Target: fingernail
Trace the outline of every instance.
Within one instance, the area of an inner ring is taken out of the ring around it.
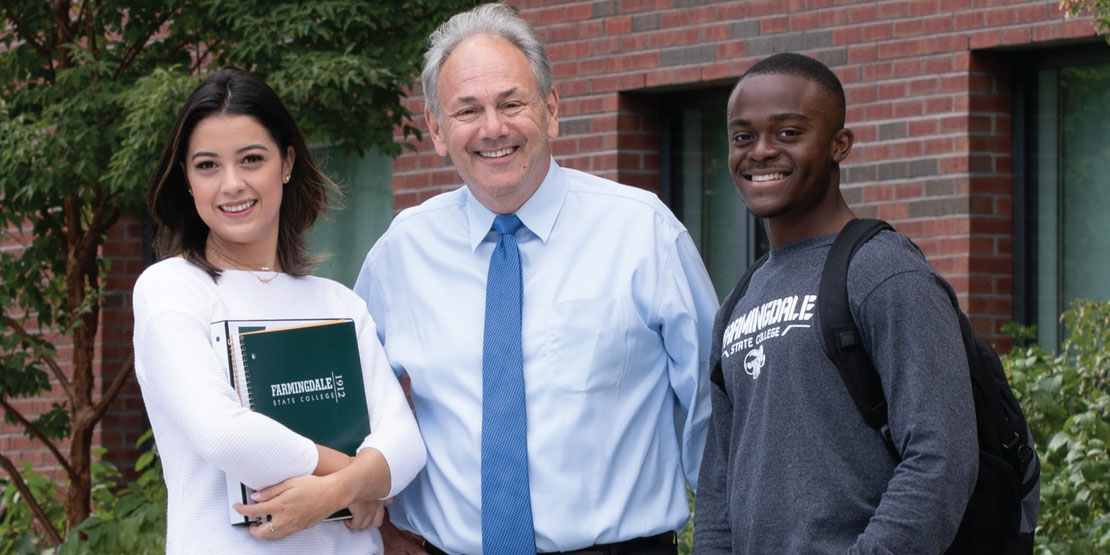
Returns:
[[[262,497],[259,492],[255,492],[251,494],[251,498],[252,500],[257,502],[261,501]]]

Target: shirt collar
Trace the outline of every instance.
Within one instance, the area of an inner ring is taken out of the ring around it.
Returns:
[[[533,194],[515,213],[526,228],[546,244],[563,204],[567,191],[567,182],[562,170],[552,157],[544,180]],[[467,189],[466,194],[466,207],[469,230],[469,236],[472,252],[489,234],[496,214],[480,203]]]

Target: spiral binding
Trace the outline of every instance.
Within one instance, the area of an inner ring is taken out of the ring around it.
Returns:
[[[232,381],[232,385],[242,405],[242,398],[239,378],[237,366],[235,359],[232,342],[232,333],[228,324],[224,324],[223,332],[216,338],[217,342],[223,337],[227,353],[226,356],[228,372]]]
[[[243,378],[247,397],[248,407],[252,409],[254,408],[254,393],[251,384],[251,380],[247,358],[246,344],[241,334],[238,339],[243,370]],[[242,394],[240,391],[240,400],[242,403]]]

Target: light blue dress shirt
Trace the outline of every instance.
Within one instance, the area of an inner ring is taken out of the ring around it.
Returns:
[[[568,551],[680,529],[689,517],[684,484],[696,485],[709,417],[707,366],[712,322],[719,302],[688,231],[653,194],[559,166],[552,160],[542,185],[516,213],[525,226],[516,233],[523,269],[523,345],[530,485],[537,547],[540,552]],[[450,553],[481,553],[480,490],[483,325],[488,265],[497,237],[490,229],[495,216],[462,187],[402,212],[368,254],[354,289],[367,303],[396,375],[409,374],[416,417],[429,451],[426,467],[390,508],[391,521]]]

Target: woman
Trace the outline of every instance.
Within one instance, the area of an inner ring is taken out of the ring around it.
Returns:
[[[409,483],[424,464],[426,455],[415,421],[385,356],[363,301],[340,283],[307,275],[312,260],[306,251],[305,232],[325,209],[333,184],[315,167],[302,134],[280,100],[266,84],[242,71],[225,68],[204,79],[182,108],[148,187],[148,210],[158,227],[155,248],[160,261],[143,272],[134,289],[136,373],[161,455],[169,497],[167,552],[306,553],[381,553],[381,534],[368,526],[380,524],[382,503]],[[270,419],[242,407],[209,339],[209,323],[229,319],[300,319],[304,318],[351,318],[357,330],[371,430],[354,458],[318,445]],[[259,491],[255,504],[235,509],[251,517],[269,515],[269,519],[244,528],[229,525],[226,474]],[[355,518],[344,522],[322,520],[342,507],[349,507]]]

